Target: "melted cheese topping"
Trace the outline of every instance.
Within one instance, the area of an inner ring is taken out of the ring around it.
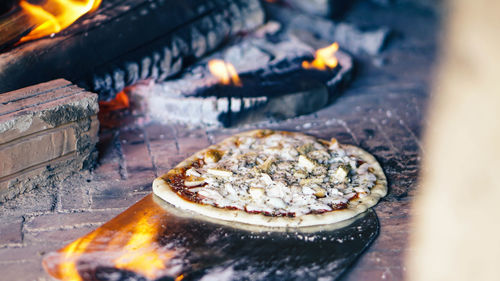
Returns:
[[[204,166],[187,168],[184,184],[199,202],[217,207],[244,210],[250,213],[261,213],[274,216],[299,216],[312,213],[322,213],[346,208],[350,199],[364,197],[370,193],[370,188],[375,185],[376,179],[369,164],[348,154],[349,152],[339,147],[338,143],[324,144],[309,136],[289,136],[281,134],[273,134],[260,138],[247,136],[242,137],[225,151],[209,150],[203,157]]]

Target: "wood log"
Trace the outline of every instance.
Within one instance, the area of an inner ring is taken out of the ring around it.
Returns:
[[[186,97],[252,97],[277,96],[286,93],[309,90],[317,84],[326,84],[331,95],[336,95],[341,83],[349,82],[353,66],[351,57],[344,52],[340,51],[336,54],[339,64],[335,69],[322,71],[311,69],[305,69],[301,66],[303,61],[312,61],[314,57],[314,49],[300,41],[287,38],[274,38],[270,40],[259,38],[248,38],[244,41],[230,46],[209,56],[186,70],[176,78],[161,83],[162,92],[167,95],[180,95]],[[210,73],[207,61],[220,58],[234,65],[243,86],[227,85],[220,84],[219,78]],[[336,76],[341,78],[340,80],[335,80]],[[337,76],[338,72],[342,72],[340,76]],[[323,42],[323,46],[327,43]]]
[[[20,0],[4,0],[0,2],[0,15],[3,15],[7,13],[12,10],[14,6]]]
[[[285,4],[306,13],[323,17],[332,18],[339,18],[343,16],[347,10],[351,8],[355,1],[347,0],[312,0],[308,1],[298,0],[284,0]]]
[[[254,35],[249,35],[244,41],[227,47],[186,69],[178,78],[159,83],[133,87],[129,93],[136,110],[159,122],[179,122],[197,125],[222,126],[228,127],[265,120],[280,120],[314,112],[325,106],[328,102],[337,98],[343,86],[350,81],[353,68],[352,58],[342,50],[335,53],[339,63],[335,69],[322,71],[305,69],[301,66],[303,61],[313,59],[313,49],[297,40],[274,38],[270,40],[259,38],[250,38]],[[226,85],[221,84],[219,79],[210,73],[206,61],[221,58],[227,62],[232,63],[239,75],[242,86]]]
[[[98,93],[101,100],[108,100],[126,86],[132,84],[141,79],[152,78],[158,80],[163,80],[179,72],[182,67],[216,48],[228,37],[263,24],[264,16],[259,0],[189,0],[185,1],[163,0],[148,1],[144,0],[112,0],[104,3],[97,12],[83,17],[67,29],[52,38],[46,38],[26,43],[0,55],[0,92],[11,90],[60,77],[65,78]]]
[[[18,7],[13,9],[8,13],[0,18],[0,30],[3,30],[0,34],[0,50],[1,50],[15,43],[37,26],[34,22],[30,21],[29,15],[25,13]]]

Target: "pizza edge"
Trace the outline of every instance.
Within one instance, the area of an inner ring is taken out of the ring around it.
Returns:
[[[243,210],[232,210],[201,204],[184,199],[175,192],[171,188],[164,178],[171,173],[175,173],[176,169],[187,166],[205,153],[208,149],[217,149],[224,150],[224,146],[242,136],[251,136],[266,135],[270,130],[256,130],[248,132],[240,133],[225,139],[219,143],[208,147],[195,153],[181,162],[168,172],[162,176],[155,179],[153,183],[153,193],[165,201],[183,210],[188,210],[207,217],[246,224],[257,225],[269,227],[302,227],[331,224],[349,219],[359,214],[364,212],[369,208],[377,204],[379,200],[387,194],[387,181],[384,173],[380,165],[373,156],[361,148],[351,145],[340,144],[340,146],[373,166],[375,175],[377,179],[376,184],[371,189],[371,193],[365,197],[352,200],[349,204],[347,209],[337,210],[319,214],[308,214],[297,217],[279,217],[267,216],[259,213],[254,215]],[[287,135],[298,135],[310,137],[320,141],[320,139],[302,133],[281,131],[274,131],[272,132]]]

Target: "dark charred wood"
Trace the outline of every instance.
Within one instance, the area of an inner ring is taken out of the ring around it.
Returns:
[[[264,120],[281,120],[317,111],[339,96],[341,88],[350,81],[353,67],[351,56],[341,51],[337,52],[338,66],[333,69],[322,71],[302,68],[302,62],[313,60],[314,49],[295,40],[285,38],[271,44],[272,40],[246,37],[244,41],[228,47],[187,69],[178,78],[152,85],[134,87],[130,94],[139,112],[143,112],[159,122],[179,122],[206,125],[221,125],[226,127],[256,122]],[[221,84],[218,78],[210,73],[206,61],[219,57],[226,61],[233,63],[241,81],[241,86]]]
[[[300,10],[309,14],[325,17],[337,19],[341,18],[351,7],[356,1],[350,0],[317,0],[313,1],[293,0],[283,0],[289,6]]]
[[[251,60],[260,58],[231,58],[228,49],[207,59],[221,56],[225,61],[243,64],[246,70],[241,70],[236,66],[241,82],[243,86],[225,85],[220,84],[218,78],[209,73],[207,63],[202,62],[187,70],[178,78],[164,83],[165,92],[175,92],[186,97],[255,97],[280,95],[286,93],[306,90],[319,83],[327,85],[334,93],[340,85],[335,79],[338,72],[342,72],[342,82],[348,83],[347,75],[351,73],[353,67],[351,58],[346,54],[340,51],[337,55],[340,63],[336,68],[322,71],[311,69],[305,69],[301,66],[303,61],[310,61],[314,58],[313,54],[314,50],[308,46],[296,41],[286,41],[275,44],[262,40],[248,40],[250,41],[230,48],[237,49],[240,53],[251,52],[249,45],[258,47],[264,54],[269,56],[269,60],[251,67],[246,66],[252,64]]]
[[[188,65],[196,59],[213,50],[229,37],[241,32],[252,29],[262,24],[264,17],[259,0],[191,0],[187,1],[159,0],[151,1],[139,0],[115,1],[106,2],[95,14],[89,15],[81,19],[67,30],[60,33],[53,38],[46,38],[26,43],[0,55],[0,93],[55,78],[63,77],[98,93],[101,100],[109,100],[124,87],[142,79],[163,80],[179,72],[183,66]]]
[[[0,2],[0,15],[3,15],[7,13],[12,10],[17,2],[19,2],[19,0],[4,0]]]
[[[23,36],[27,35],[37,25],[33,22],[30,22],[30,17],[26,14],[18,7],[17,8],[13,8],[6,14],[0,17],[0,50],[1,50],[15,43],[20,40]]]
[[[187,95],[202,96],[235,97],[236,92],[238,97],[247,97],[270,96],[278,95],[285,93],[310,89],[312,85],[319,83],[325,84],[339,71],[340,67],[330,70],[321,71],[311,70],[306,70],[300,67],[300,63],[294,64],[288,61],[282,61],[281,65],[287,67],[285,69],[275,65],[254,72],[246,73],[239,76],[244,87],[233,86],[229,86],[218,84],[202,89],[201,88],[195,93],[187,93]]]

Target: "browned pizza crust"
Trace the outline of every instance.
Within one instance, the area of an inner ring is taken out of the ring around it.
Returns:
[[[172,188],[166,180],[169,175],[174,175],[179,172],[179,168],[187,168],[195,161],[203,156],[206,151],[215,149],[225,151],[225,147],[237,141],[240,136],[249,136],[259,138],[273,133],[291,136],[305,136],[304,134],[292,132],[273,131],[265,130],[255,130],[248,132],[238,134],[228,138],[217,144],[211,146],[194,154],[180,163],[166,174],[154,180],[153,185],[153,190],[155,194],[167,202],[181,209],[192,211],[201,215],[221,220],[270,227],[301,227],[330,224],[349,219],[365,211],[376,204],[387,192],[387,183],[386,178],[380,165],[372,155],[360,148],[350,145],[339,145],[351,155],[361,159],[373,167],[373,173],[376,177],[375,185],[370,190],[370,194],[364,197],[350,200],[346,209],[336,210],[318,214],[306,214],[294,217],[278,216],[270,216],[259,213],[249,213],[243,210],[234,210],[193,202],[182,197],[176,192]],[[319,140],[324,143],[331,143],[327,141]]]

